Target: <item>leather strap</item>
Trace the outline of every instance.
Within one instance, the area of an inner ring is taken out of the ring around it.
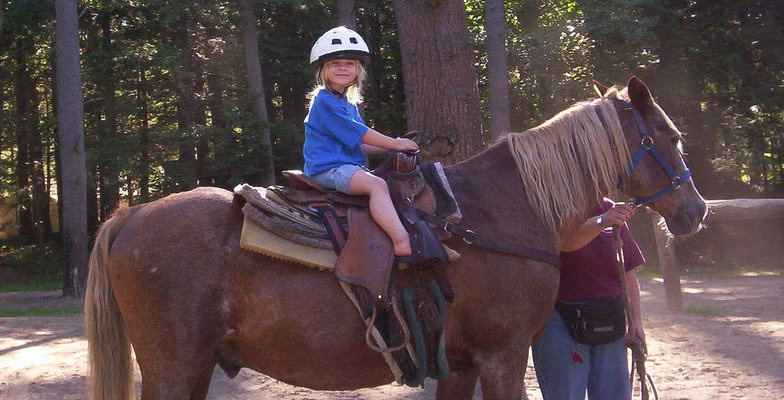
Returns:
[[[477,235],[474,231],[449,222],[440,217],[420,211],[421,217],[430,223],[450,233],[462,238],[466,243],[476,245],[480,247],[535,260],[547,263],[557,268],[561,265],[560,259],[557,255],[528,246],[503,242],[487,238]]]
[[[337,254],[340,254],[346,243],[346,235],[338,220],[335,210],[329,203],[325,203],[311,206],[321,218],[333,245],[334,249]]]

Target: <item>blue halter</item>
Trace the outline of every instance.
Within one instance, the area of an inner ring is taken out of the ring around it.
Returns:
[[[640,113],[631,103],[627,103],[635,118],[635,122],[642,137],[641,143],[633,159],[630,167],[628,171],[620,180],[618,184],[619,189],[624,184],[633,173],[639,165],[647,151],[657,160],[659,164],[670,177],[671,183],[653,195],[643,198],[637,197],[631,204],[636,207],[642,206],[657,200],[670,193],[680,188],[682,184],[691,179],[691,173],[688,168],[679,176],[673,169],[656,148],[652,137],[643,121]]]

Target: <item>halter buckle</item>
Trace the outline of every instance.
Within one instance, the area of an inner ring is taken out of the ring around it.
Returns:
[[[681,187],[682,183],[681,177],[677,176],[672,179],[671,185],[673,189],[673,190],[677,190]]]
[[[475,232],[474,231],[469,229],[465,231],[465,235],[462,238],[464,242],[470,245],[473,244],[473,239],[469,239],[469,237],[473,238],[475,236]]]
[[[651,136],[646,136],[642,138],[641,142],[641,146],[650,151],[652,148],[654,144],[653,140]]]

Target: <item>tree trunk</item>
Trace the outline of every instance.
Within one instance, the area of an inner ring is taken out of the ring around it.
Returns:
[[[249,92],[251,99],[253,113],[256,118],[259,130],[261,129],[262,161],[260,177],[260,184],[264,186],[275,184],[275,179],[271,141],[261,70],[257,34],[256,19],[254,10],[251,0],[240,0],[240,11],[242,23],[242,36],[245,53],[247,73]]]
[[[409,130],[421,130],[426,134],[421,143],[425,157],[440,159],[448,163],[454,163],[474,154],[483,148],[478,90],[474,59],[468,33],[465,6],[462,0],[394,0],[401,50],[406,98],[406,110]]]
[[[209,92],[207,99],[207,104],[211,122],[210,127],[218,141],[231,141],[231,134],[222,108],[224,103],[224,94],[226,85],[223,79],[219,64],[215,62],[208,62],[206,65],[207,68],[206,81]],[[228,188],[229,184],[230,174],[226,168],[217,168],[215,158],[220,156],[214,153],[209,166],[213,186]]]
[[[100,93],[103,101],[105,118],[101,123],[102,127],[99,132],[102,145],[105,149],[107,142],[111,147],[103,154],[116,154],[121,150],[116,148],[118,129],[117,111],[115,95],[115,69],[113,56],[103,58],[100,64],[101,75],[98,80]],[[100,220],[106,220],[119,205],[120,199],[120,191],[119,168],[116,156],[102,158],[98,161],[99,165],[100,205]],[[100,46],[104,55],[113,55],[111,31],[111,1],[103,0],[98,17],[101,32],[100,37]]]
[[[139,78],[138,89],[138,116],[140,123],[139,134],[139,141],[141,149],[139,156],[138,176],[139,182],[139,203],[144,203],[150,200],[150,151],[148,97],[148,86],[145,67],[141,66],[138,74]]]
[[[5,105],[5,64],[0,64],[0,105]],[[3,34],[4,18],[4,0],[0,0],[0,48],[4,48]],[[0,138],[2,138],[6,130],[5,117],[5,106],[0,106]],[[2,154],[3,148],[3,141],[0,139],[0,154]]]
[[[663,13],[653,31],[660,45],[658,50],[659,62],[649,82],[649,87],[656,87],[656,91],[661,95],[657,98],[657,102],[672,120],[676,121],[680,129],[687,131],[705,132],[710,130],[704,123],[705,114],[702,109],[702,92],[699,68],[693,64],[694,58],[688,56],[690,51],[689,40],[684,39],[684,31],[689,31],[688,22],[683,19],[692,12],[690,2],[685,0],[674,0],[662,3]],[[719,135],[694,135],[688,137],[689,166],[695,176],[700,177],[700,188],[709,190],[725,185],[724,178],[714,173],[714,168],[711,161],[715,156],[718,147]]]
[[[211,144],[208,137],[199,133],[195,139],[196,143],[196,162],[197,184],[200,186],[214,186],[209,170],[209,156],[211,152]],[[202,99],[195,103],[194,112],[194,125],[196,131],[203,131],[207,125],[207,104],[206,99]],[[206,94],[206,82],[204,66],[202,61],[198,59],[198,63],[195,67],[194,93]]]
[[[179,136],[179,158],[174,173],[177,177],[178,189],[182,191],[192,189],[197,185],[196,160],[194,130],[195,126],[194,121],[195,104],[194,83],[194,69],[195,61],[190,42],[190,35],[189,28],[190,20],[187,7],[183,7],[178,24],[172,32],[173,42],[180,53],[180,60],[181,76],[178,82],[179,97],[177,103],[177,116]]]
[[[33,239],[38,243],[42,243],[51,231],[51,226],[49,214],[49,205],[50,197],[48,187],[46,186],[45,171],[44,141],[42,132],[41,117],[39,110],[40,97],[38,93],[35,80],[31,78],[28,81],[29,86],[27,91],[29,104],[29,111],[26,116],[27,126],[29,133],[29,170],[31,174],[30,188],[31,192],[31,215]]]
[[[337,17],[337,21],[338,25],[341,25],[353,30],[356,30],[356,0],[336,0]]]
[[[88,250],[87,237],[86,196],[86,177],[84,143],[83,106],[80,71],[78,18],[76,0],[55,0],[56,20],[56,82],[58,127],[60,143],[60,158],[62,165],[62,193],[63,245],[65,252],[64,281],[64,296],[79,296],[83,295],[87,273]]]
[[[87,210],[87,216],[88,236],[92,236],[97,232],[101,225],[100,214],[100,206],[98,197],[98,180],[95,178],[99,175],[98,168],[94,162],[87,161],[86,168],[89,172],[86,184],[86,192],[87,198],[86,202]]]
[[[485,5],[486,19],[485,25],[487,34],[486,42],[488,61],[487,73],[488,77],[490,126],[490,134],[496,138],[511,130],[509,95],[509,79],[505,40],[505,12],[503,0],[487,0]]]
[[[32,133],[30,127],[30,91],[35,89],[30,80],[31,75],[27,68],[28,46],[25,40],[19,39],[15,55],[16,69],[14,78],[16,87],[15,96],[17,121],[15,174],[16,178],[19,227],[19,237],[32,238],[34,234],[32,211],[33,207],[30,183],[31,170],[30,147]]]
[[[680,279],[674,241],[668,236],[668,232],[663,218],[658,213],[650,211],[654,234],[657,245],[657,253],[662,275],[664,280],[666,304],[669,311],[681,311],[683,303]]]

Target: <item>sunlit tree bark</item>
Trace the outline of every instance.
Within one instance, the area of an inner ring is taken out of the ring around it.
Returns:
[[[356,0],[336,0],[337,20],[337,25],[341,25],[356,31]]]
[[[486,42],[488,61],[489,110],[490,118],[490,133],[494,138],[510,131],[511,127],[510,116],[509,91],[509,76],[505,42],[506,38],[504,0],[487,0],[485,6],[485,24],[487,35]]]
[[[482,149],[483,145],[475,63],[468,34],[465,6],[462,0],[394,0],[403,65],[406,99],[406,109],[409,129],[423,131],[426,135],[422,146],[426,156],[453,163],[468,157]]]
[[[61,167],[62,197],[62,238],[65,251],[64,278],[64,294],[68,296],[81,296],[84,291],[84,285],[87,275],[88,246],[87,240],[86,195],[86,178],[83,117],[84,113],[82,96],[79,51],[78,21],[76,0],[56,0],[56,53],[57,61],[56,72],[58,129]]]

